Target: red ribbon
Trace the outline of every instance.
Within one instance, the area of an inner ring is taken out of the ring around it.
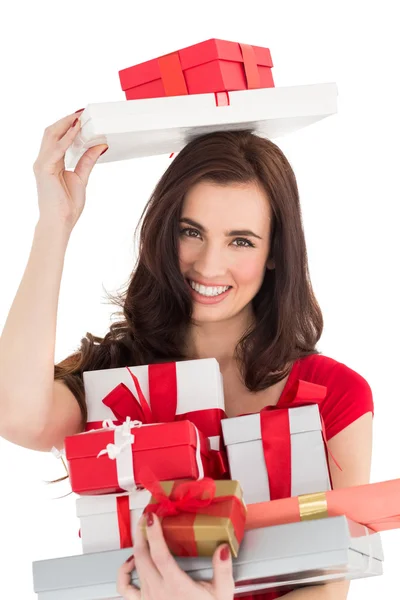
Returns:
[[[164,87],[165,95],[167,96],[188,95],[188,91],[179,56],[179,52],[175,52],[161,57],[157,59],[161,75],[161,79]]]
[[[133,542],[131,532],[131,521],[130,514],[129,495],[117,497],[117,513],[118,523],[120,542],[120,548],[128,548],[133,547]]]
[[[132,377],[137,393],[137,398],[124,383],[120,383],[103,398],[102,402],[113,412],[115,418],[114,425],[121,425],[129,416],[132,421],[137,420],[145,424],[173,422],[174,421],[188,420],[195,424],[197,428],[203,432],[206,437],[222,435],[221,426],[221,419],[226,416],[223,410],[219,408],[193,411],[176,416],[177,402],[177,382],[176,363],[170,363],[152,364],[148,365],[149,396],[152,402],[150,407],[143,393],[138,379],[130,369],[126,367]],[[210,450],[210,456],[215,479],[221,479],[227,476],[229,472],[227,458],[223,451]],[[86,431],[102,428],[102,421],[87,422]]]
[[[267,468],[270,491],[270,500],[291,497],[291,454],[289,408],[318,404],[326,397],[327,387],[301,380],[297,380],[290,389],[286,401],[275,406],[267,406],[260,411],[261,434],[265,463]],[[332,454],[327,445],[326,432],[324,422],[321,415],[322,434],[326,452],[328,452],[339,469],[342,470],[340,466]]]
[[[157,59],[164,91],[166,96],[176,96],[189,94],[185,78],[180,59],[179,52],[175,52],[162,56]],[[253,47],[247,44],[239,44],[240,49],[242,54],[244,71],[246,80],[247,89],[255,89],[261,87],[260,75],[258,69],[257,59]],[[221,106],[220,101],[222,98],[216,95],[216,102],[217,106]],[[229,95],[227,99],[225,96],[224,102],[229,104]]]
[[[118,421],[122,423],[129,417],[133,420],[138,420],[145,424],[149,424],[157,422],[170,422],[174,421],[177,407],[177,388],[176,363],[167,363],[163,364],[152,364],[148,366],[149,390],[149,395],[151,399],[151,408],[143,393],[137,378],[131,370],[127,368],[134,382],[138,397],[137,399],[129,388],[123,383],[118,384],[112,391],[103,398],[102,402],[111,409]]]
[[[229,497],[221,497],[215,498],[216,488],[216,484],[213,479],[206,477],[202,479],[194,481],[180,483],[173,487],[170,496],[164,491],[159,481],[152,477],[144,475],[141,470],[141,478],[142,484],[158,502],[147,505],[145,512],[152,512],[161,517],[174,516],[184,512],[190,512],[199,513],[215,501],[224,501]]]
[[[247,85],[247,89],[255,89],[261,87],[260,77],[256,58],[254,50],[252,46],[247,44],[239,44],[242,53],[245,73]]]
[[[213,479],[206,477],[200,480],[185,482],[178,482],[174,484],[169,495],[163,490],[160,484],[147,469],[143,469],[140,475],[142,483],[151,493],[156,502],[148,504],[143,513],[153,512],[163,519],[163,533],[169,548],[175,554],[181,556],[198,556],[194,527],[197,514],[218,517],[231,517],[238,542],[242,541],[244,534],[244,526],[246,518],[246,510],[243,504],[237,496],[216,496],[216,484]],[[174,537],[173,527],[167,527],[170,522],[179,533],[179,541]],[[173,521],[169,522],[171,517]]]

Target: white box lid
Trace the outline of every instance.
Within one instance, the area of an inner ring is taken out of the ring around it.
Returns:
[[[120,101],[89,104],[80,115],[81,130],[66,153],[65,159],[67,168],[74,168],[80,158],[88,148],[101,144],[108,144],[108,151],[98,159],[96,163],[103,163],[178,152],[194,137],[215,131],[227,130],[250,129],[262,137],[276,138],[296,131],[337,113],[337,83],[328,83],[254,89],[229,92],[229,106],[216,106],[215,93]]]
[[[223,434],[225,445],[247,442],[261,439],[260,413],[257,413],[238,417],[225,418],[221,421]],[[289,413],[289,418],[291,435],[312,431],[316,431],[321,430],[321,419],[318,404],[306,406],[290,408]]]
[[[76,514],[79,518],[88,516],[116,512],[116,500],[118,497],[129,496],[129,504],[130,510],[146,507],[151,498],[151,493],[146,489],[117,494],[88,495],[80,496],[76,499]]]
[[[224,409],[223,383],[218,361],[214,358],[200,359],[176,362],[177,382],[177,415],[197,410],[215,408]],[[137,394],[135,385],[129,372],[126,367],[118,367],[98,370],[84,371],[83,378],[88,415],[88,421],[98,421],[111,418],[110,409],[102,403],[102,399],[119,383],[124,383],[136,398]],[[137,378],[145,398],[151,407],[151,401],[149,394],[148,365],[128,366]]]

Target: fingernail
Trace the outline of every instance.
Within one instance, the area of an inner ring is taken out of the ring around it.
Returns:
[[[130,562],[134,557],[134,555],[132,555],[124,562]]]
[[[100,156],[105,153],[108,149],[108,146],[107,148],[103,150],[99,156]]]
[[[75,126],[79,119],[77,119],[79,118],[75,119],[72,125],[72,128]]]
[[[228,560],[228,559],[230,556],[230,550],[229,546],[225,546],[221,549],[220,556],[221,560],[223,561]]]
[[[85,110],[83,107],[82,109],[80,109],[74,112],[76,113],[81,112]]]
[[[146,513],[146,515],[147,527],[148,527],[152,526],[154,522],[154,518],[153,513],[149,512],[150,513]]]

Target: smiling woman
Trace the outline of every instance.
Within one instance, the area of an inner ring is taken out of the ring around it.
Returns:
[[[213,356],[219,360],[222,370],[234,371],[243,389],[253,393],[265,391],[288,377],[292,364],[300,358],[319,353],[315,346],[322,332],[323,318],[310,284],[299,197],[295,176],[287,159],[275,143],[247,131],[209,133],[191,141],[176,157],[158,183],[142,214],[140,222],[140,250],[137,264],[125,288],[110,300],[123,310],[123,319],[113,324],[104,339],[88,333],[76,354],[55,367],[55,377],[64,381],[78,398],[84,417],[85,409],[82,371],[87,370]]]
[[[218,360],[223,377],[225,409],[228,417],[259,411],[267,405],[276,405],[296,378],[327,387],[328,392],[320,408],[325,423],[327,440],[343,471],[330,464],[334,488],[368,483],[371,455],[373,401],[370,387],[363,377],[339,361],[321,355],[316,346],[322,334],[323,318],[310,281],[298,190],[294,173],[286,157],[275,144],[248,131],[213,132],[192,140],[173,161],[156,186],[141,216],[139,257],[125,290],[110,299],[122,309],[122,320],[112,324],[104,339],[87,333],[76,352],[57,365],[53,365],[57,293],[68,236],[83,207],[84,184],[101,147],[77,167],[78,174],[67,172],[79,194],[71,192],[54,218],[54,203],[50,204],[50,214],[38,226],[29,267],[1,339],[0,356],[5,366],[0,382],[1,434],[12,442],[44,451],[63,443],[64,438],[84,430],[88,418],[83,383],[83,371],[212,357]],[[214,558],[216,575],[211,596],[184,574],[167,551],[159,529],[152,539],[169,565],[169,598],[231,600],[233,585],[231,563],[217,550]],[[54,140],[73,122],[72,115],[47,130],[38,162],[38,190],[49,189],[49,166],[39,166],[43,160],[61,160],[73,137],[68,133],[63,146]],[[139,578],[146,589],[155,589],[154,582],[160,581],[159,565],[151,552],[145,550],[136,559]],[[346,598],[348,585],[344,583],[290,593],[290,598]],[[26,384],[17,375],[26,352],[26,331],[30,330],[32,343],[39,337],[43,345],[32,360]],[[40,205],[66,192],[68,178],[61,192],[58,172],[50,178],[57,191],[47,195],[41,190]],[[45,308],[33,305],[26,307],[38,286],[49,301]],[[31,326],[42,319],[40,335]],[[20,351],[8,352],[18,338]],[[267,593],[258,596],[259,600],[276,597]],[[130,597],[139,598],[137,590],[129,590]],[[18,395],[15,391],[16,379],[21,380]],[[30,404],[19,410],[28,395]],[[40,268],[46,256],[46,269]],[[62,221],[69,227],[55,226]],[[47,278],[38,284],[39,275]]]
[[[271,213],[270,204],[265,192],[257,182],[239,183],[224,185],[203,181],[191,187],[185,198],[180,223],[193,225],[181,230],[179,245],[180,270],[192,287],[193,308],[192,319],[201,322],[211,321],[220,323],[243,311],[248,313],[247,318],[251,321],[251,301],[258,292],[262,284],[266,268],[273,268],[273,262],[269,258],[269,248]],[[203,305],[215,307],[211,310],[202,309]]]

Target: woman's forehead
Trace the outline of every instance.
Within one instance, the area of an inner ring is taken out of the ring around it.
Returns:
[[[186,195],[184,201],[180,217],[187,217],[197,221],[207,228],[209,223],[223,222],[225,227],[234,229],[239,227],[243,228],[246,223],[253,227],[259,222],[264,224],[270,220],[271,214],[270,205],[266,193],[260,186],[253,183],[221,185],[209,182],[200,182],[191,188]]]

